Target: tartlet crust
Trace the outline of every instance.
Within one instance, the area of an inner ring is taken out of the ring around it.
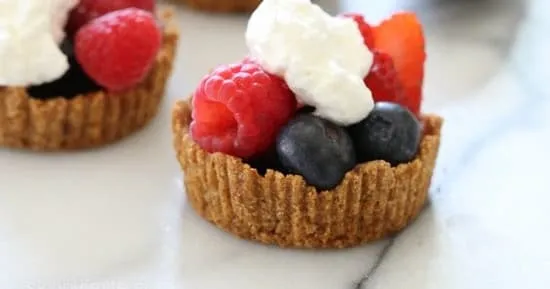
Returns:
[[[355,246],[385,237],[401,230],[420,213],[426,201],[439,147],[441,130],[443,119],[435,115],[423,115],[424,132],[418,155],[413,161],[394,167],[383,161],[374,161],[358,165],[355,169],[347,173],[341,184],[333,190],[320,192],[305,183],[301,176],[283,174],[270,170],[263,176],[237,158],[219,153],[210,154],[199,147],[191,138],[188,131],[192,109],[189,101],[178,101],[174,107],[172,121],[175,148],[178,160],[183,171],[185,192],[191,205],[198,214],[218,227],[241,238],[284,247],[305,248],[342,248]]]
[[[236,13],[240,12],[245,13],[254,11],[261,2],[261,0],[174,0],[177,1],[182,2],[192,8],[198,10],[214,12],[223,13]]]
[[[156,115],[165,91],[165,86],[171,73],[179,37],[178,29],[175,23],[175,15],[173,10],[169,8],[160,9],[158,14],[163,26],[163,43],[152,68],[145,80],[130,90],[122,93],[113,93],[102,91],[80,95],[72,99],[68,100],[62,97],[46,100],[33,99],[28,94],[25,87],[0,87],[0,146],[38,151],[51,151],[83,149],[101,146],[117,141],[142,128]]]

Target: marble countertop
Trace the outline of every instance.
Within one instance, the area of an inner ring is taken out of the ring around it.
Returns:
[[[546,84],[550,73],[549,0],[500,0],[332,1],[319,1],[331,11],[363,11],[371,19],[380,19],[392,11],[405,8],[417,11],[426,25],[429,58],[427,66],[425,108],[443,115],[446,119],[443,142],[427,208],[411,226],[392,238],[350,250],[332,251],[284,250],[239,240],[219,231],[195,216],[183,198],[179,170],[172,151],[169,127],[169,109],[174,100],[188,95],[204,73],[214,65],[240,59],[245,51],[242,36],[246,21],[244,16],[215,16],[179,9],[182,38],[178,60],[162,114],[144,131],[117,145],[99,151],[48,156],[1,151],[0,161],[0,289],[19,289],[293,289],[497,289],[508,288],[539,289],[550,288],[550,183],[544,168],[550,157],[550,87]]]

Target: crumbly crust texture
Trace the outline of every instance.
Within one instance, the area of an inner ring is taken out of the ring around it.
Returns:
[[[333,190],[320,192],[305,183],[301,176],[283,174],[270,170],[262,177],[252,168],[237,158],[219,153],[211,154],[201,149],[192,139],[188,131],[192,109],[189,101],[179,101],[174,107],[172,124],[177,157],[183,171],[185,190],[191,205],[198,214],[218,227],[241,238],[284,247],[305,248],[342,248],[355,246],[382,238],[402,230],[419,214],[425,204],[439,147],[441,130],[443,119],[435,115],[427,115],[423,117],[424,133],[417,158],[409,163],[393,167],[382,161],[374,161],[359,165],[347,174],[341,184]]]
[[[179,37],[179,33],[174,20],[174,11],[168,7],[158,12],[163,25],[163,44],[155,63],[149,74],[144,81],[132,89],[123,93],[113,93],[102,91],[80,95],[72,99],[68,100],[61,97],[48,100],[31,99],[24,87],[0,87],[0,146],[38,151],[53,151],[82,149],[96,147],[115,142],[144,127],[157,113],[159,106],[164,95],[165,86],[171,73]]]
[[[186,4],[193,9],[214,12],[228,13],[243,12],[252,12],[260,4],[261,0],[175,0]]]

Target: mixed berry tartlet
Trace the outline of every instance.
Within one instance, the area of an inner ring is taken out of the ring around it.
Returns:
[[[205,11],[216,12],[227,12],[225,13],[234,12],[248,12],[252,11],[260,4],[261,0],[179,0],[182,1],[190,7],[194,9]]]
[[[57,0],[47,1],[9,0],[0,9],[10,9],[25,23],[12,21],[0,28],[9,35],[15,31],[23,31],[18,35],[11,35],[9,39],[29,42],[16,44],[22,47],[0,45],[1,61],[13,63],[10,70],[0,71],[0,146],[41,151],[73,150],[95,147],[114,142],[144,127],[156,114],[172,69],[179,37],[173,11],[168,8],[156,9],[154,0],[132,0],[120,1],[98,0]],[[42,32],[38,27],[45,27]]]
[[[183,171],[185,190],[191,205],[198,214],[218,227],[242,238],[285,247],[314,248],[340,248],[354,246],[387,236],[402,229],[417,216],[425,204],[439,148],[442,119],[435,115],[421,113],[422,88],[425,57],[425,41],[421,25],[413,13],[397,13],[378,25],[368,24],[360,14],[349,14],[332,17],[310,2],[302,0],[264,0],[250,18],[246,35],[250,55],[236,64],[220,66],[203,78],[190,100],[181,100],[175,105],[172,124],[177,157]]]

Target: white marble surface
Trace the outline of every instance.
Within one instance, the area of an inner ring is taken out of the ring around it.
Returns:
[[[419,12],[427,26],[429,53],[426,87],[426,109],[443,114],[448,119],[429,206],[418,220],[395,238],[351,250],[312,252],[279,249],[245,242],[224,234],[196,217],[185,202],[180,190],[179,172],[170,146],[169,109],[172,100],[189,94],[200,77],[212,66],[241,58],[245,51],[242,36],[245,18],[234,16],[212,16],[179,10],[183,34],[179,61],[168,91],[169,98],[160,117],[143,132],[117,145],[94,152],[48,156],[0,151],[0,288],[13,289],[258,289],[353,289],[403,289],[497,289],[508,288],[539,289],[550,288],[550,209],[550,185],[543,167],[550,158],[550,88],[545,83],[550,72],[549,1],[545,0],[519,1],[489,0],[349,1],[321,1],[332,10],[360,10],[374,20],[395,9],[410,8]]]

